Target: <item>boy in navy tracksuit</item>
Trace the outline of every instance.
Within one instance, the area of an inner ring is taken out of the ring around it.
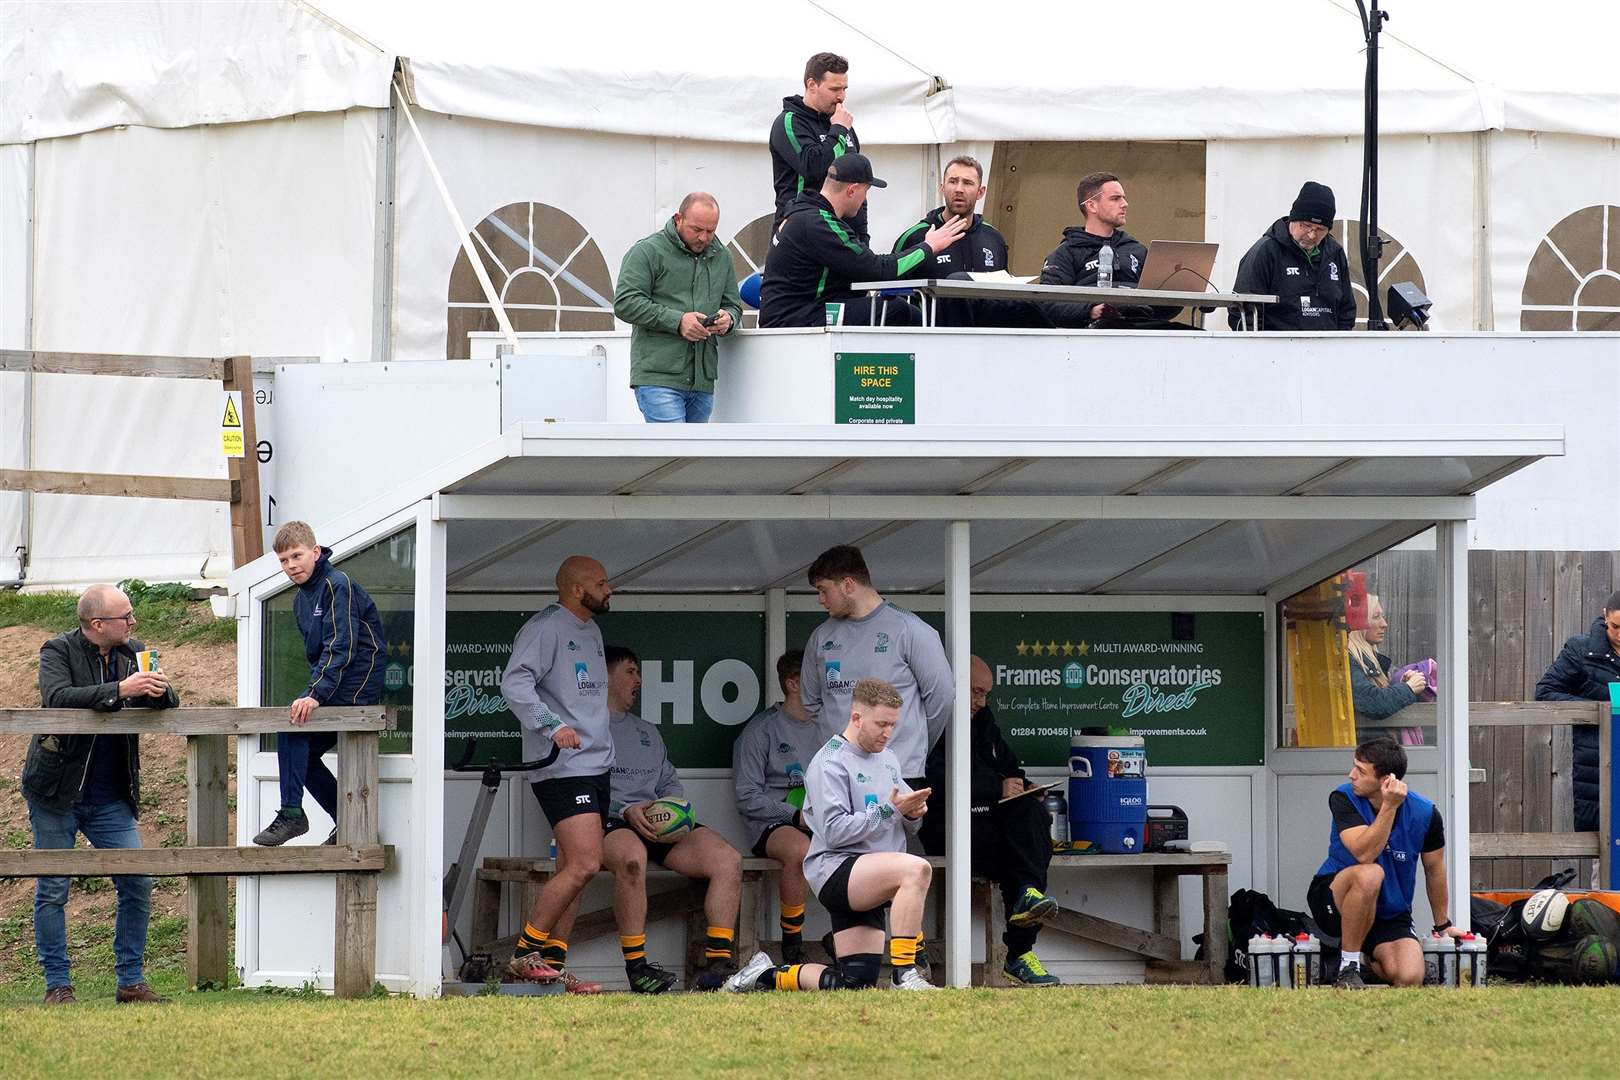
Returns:
[[[294,600],[294,611],[311,668],[310,685],[290,707],[291,722],[301,726],[321,705],[379,705],[385,675],[381,654],[385,641],[376,606],[366,592],[345,573],[330,564],[331,551],[318,545],[311,527],[303,522],[289,522],[278,531],[273,544],[281,565],[298,590]],[[309,831],[302,800],[306,789],[335,822],[337,817],[337,786],[335,777],[320,758],[337,744],[336,733],[283,733],[276,740],[282,802],[275,819],[253,839],[259,846],[278,846]],[[336,826],[324,843],[336,844]]]

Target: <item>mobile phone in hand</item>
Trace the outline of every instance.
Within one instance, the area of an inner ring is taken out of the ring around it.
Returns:
[[[713,327],[720,317],[721,313],[717,312],[709,316],[702,321],[701,325],[705,327]]]

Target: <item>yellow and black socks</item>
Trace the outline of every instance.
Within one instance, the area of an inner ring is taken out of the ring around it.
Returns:
[[[732,959],[735,933],[732,928],[712,926],[707,927],[704,957],[705,966],[718,961],[728,961]]]
[[[646,933],[632,935],[619,935],[619,941],[625,962],[627,966],[634,965],[645,960]]]
[[[927,964],[927,953],[923,933],[919,932],[914,939],[916,947],[915,950],[915,962],[919,964]]]
[[[568,945],[565,941],[552,937],[547,940],[540,950],[542,957],[549,966],[562,971],[567,965]]]
[[[898,972],[908,967],[915,967],[919,943],[917,937],[893,937],[890,942],[889,948],[890,962],[893,969]]]
[[[543,951],[550,939],[548,933],[537,929],[531,923],[526,923],[514,946],[514,954],[519,956],[538,951]]]
[[[799,978],[802,965],[794,964],[792,965],[782,965],[762,975],[759,984],[765,984],[769,980],[769,988],[779,991],[800,991]]]
[[[780,924],[784,949],[791,947],[802,947],[802,936],[805,918],[805,904],[795,905],[782,904],[780,910]]]

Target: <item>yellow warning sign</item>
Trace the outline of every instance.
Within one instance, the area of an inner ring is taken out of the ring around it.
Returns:
[[[245,456],[245,442],[241,414],[240,391],[225,391],[224,410],[221,423],[221,442],[223,455],[232,458],[241,458]]]

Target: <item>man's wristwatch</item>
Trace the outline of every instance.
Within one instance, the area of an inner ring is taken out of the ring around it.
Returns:
[[[1433,934],[1440,934],[1453,927],[1453,921],[1449,919],[1434,925],[1433,930]]]

